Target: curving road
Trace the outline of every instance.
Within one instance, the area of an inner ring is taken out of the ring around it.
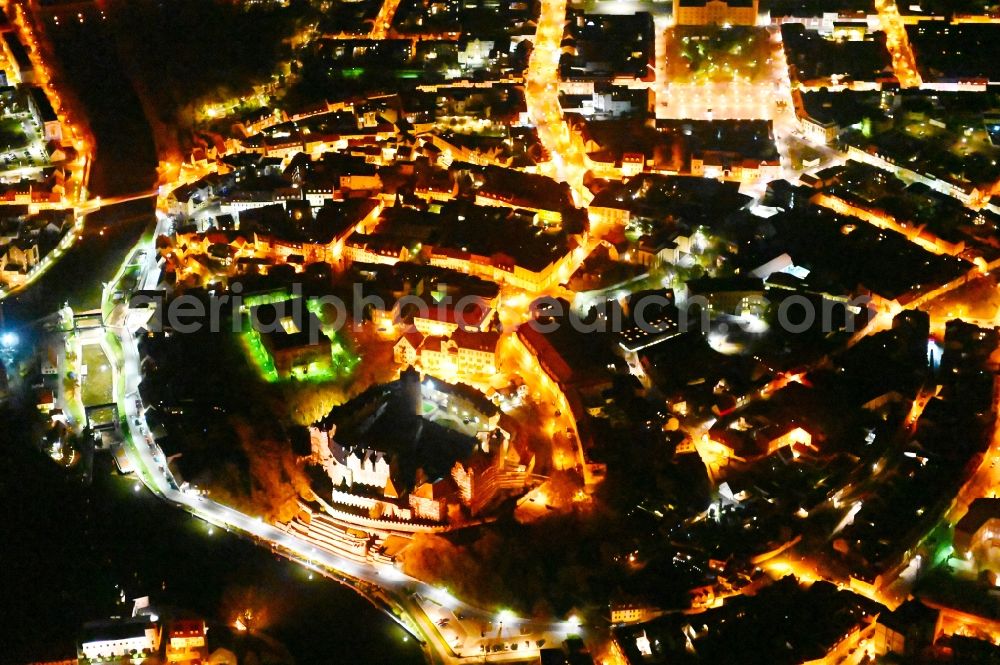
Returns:
[[[200,495],[179,489],[170,472],[164,454],[150,434],[139,392],[141,379],[140,360],[135,328],[131,327],[121,308],[114,309],[111,299],[119,278],[105,286],[103,297],[110,354],[114,374],[115,400],[128,425],[124,433],[125,449],[139,479],[155,495],[212,524],[250,538],[282,555],[311,569],[350,586],[390,614],[423,645],[430,661],[434,663],[489,662],[508,662],[537,659],[540,640],[547,646],[558,645],[567,635],[581,633],[576,622],[529,623],[506,613],[499,615],[461,602],[440,589],[408,576],[390,564],[357,561],[284,531],[273,525]],[[123,268],[141,253],[143,259],[137,289],[153,289],[160,282],[153,239],[135,249],[123,264]],[[153,238],[170,231],[171,221],[161,215]],[[492,646],[517,644],[516,650],[507,649],[485,655],[484,646]]]
[[[302,565],[348,585],[388,612],[421,642],[431,663],[492,662],[537,662],[540,646],[558,646],[568,635],[582,632],[576,620],[534,624],[517,618],[508,612],[491,612],[465,604],[443,590],[408,576],[390,564],[355,560],[200,495],[179,489],[170,472],[164,455],[150,435],[139,393],[141,379],[137,332],[120,306],[116,311],[111,299],[118,281],[116,277],[104,290],[104,307],[115,379],[115,398],[121,414],[126,418],[125,450],[143,484],[157,496],[214,525],[241,534]],[[569,183],[578,204],[586,204],[591,197],[582,180],[589,167],[582,141],[565,122],[558,99],[558,66],[567,0],[543,0],[536,38],[526,78],[526,99],[541,140],[552,157],[553,176]],[[122,267],[144,252],[137,289],[154,289],[160,278],[153,239],[135,249]],[[171,231],[171,219],[161,215],[152,238]],[[397,2],[386,0],[379,17],[391,16]],[[377,22],[373,34],[388,29],[388,19]],[[88,201],[89,206],[100,207],[121,201]],[[136,198],[153,195],[143,191]]]

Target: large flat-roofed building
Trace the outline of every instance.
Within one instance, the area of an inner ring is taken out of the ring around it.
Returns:
[[[758,0],[674,0],[673,7],[674,21],[676,25],[755,25],[757,21],[758,7]]]
[[[51,141],[62,142],[63,137],[61,124],[51,102],[41,87],[31,85],[28,90],[28,101],[30,110],[35,119],[44,129],[44,140],[47,142]]]
[[[21,42],[14,31],[3,32],[2,42],[3,52],[9,65],[9,72],[15,81],[32,85],[35,81],[33,66],[27,50]]]
[[[106,622],[98,622],[84,625],[79,651],[81,657],[92,661],[113,660],[135,652],[142,654],[151,654],[159,649],[161,632],[158,624],[144,618],[126,621]]]

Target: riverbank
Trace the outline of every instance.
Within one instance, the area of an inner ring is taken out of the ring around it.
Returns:
[[[96,3],[75,4],[70,21],[59,8],[33,8],[35,20],[46,43],[45,50],[53,55],[60,78],[60,84],[68,89],[72,99],[78,103],[96,142],[95,156],[90,175],[90,193],[95,196],[108,197],[148,190],[156,181],[157,154],[150,125],[120,56],[111,27]]]
[[[286,645],[298,665],[327,665],[331,662],[414,665],[425,661],[414,639],[404,639],[404,630],[355,592],[197,518],[153,497],[133,479],[116,475],[107,454],[97,454],[92,484],[85,485],[39,453],[27,426],[34,403],[26,398],[21,413],[12,407],[0,407],[0,498],[7,511],[0,528],[4,552],[0,581],[4,589],[0,612],[6,619],[0,627],[0,665],[51,659],[75,654],[75,638],[83,623],[124,612],[119,599],[150,594],[156,602],[197,612],[214,622],[231,624],[234,600],[253,596],[267,611],[268,620],[257,627]],[[152,132],[114,40],[113,30],[96,4],[75,6],[70,20],[57,20],[59,8],[40,12],[51,52],[87,119],[97,145],[91,177],[91,193],[106,198],[149,189],[156,179],[157,154]],[[88,216],[81,239],[36,284],[2,302],[5,328],[19,329],[69,303],[78,312],[100,307],[103,282],[111,280],[124,258],[155,222],[152,200],[117,205]]]
[[[267,619],[258,627],[286,645],[299,665],[327,665],[331,662],[423,664],[422,653],[413,640],[403,641],[404,631],[352,591],[250,543],[176,509],[143,490],[135,492],[135,480],[112,474],[110,456],[98,454],[93,485],[85,487],[41,454],[16,429],[0,429],[0,499],[8,514],[0,527],[5,545],[0,581],[5,591],[0,610],[6,618],[0,630],[0,664],[31,662],[73,653],[75,636],[83,622],[122,612],[119,598],[150,594],[157,602],[198,612],[213,621],[228,624],[239,600],[253,598],[266,612]],[[0,413],[4,421],[13,415]]]

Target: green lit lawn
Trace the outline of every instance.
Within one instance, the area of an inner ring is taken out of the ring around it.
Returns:
[[[82,363],[87,366],[87,374],[82,383],[82,396],[83,402],[86,407],[113,402],[112,387],[112,371],[110,363],[100,345],[96,344],[88,344],[83,347],[82,354]]]
[[[15,150],[23,148],[30,143],[30,139],[24,132],[20,120],[15,118],[4,118],[0,120],[0,151],[4,151]]]
[[[303,366],[294,367],[288,376],[283,376],[278,372],[273,359],[264,346],[260,333],[254,329],[250,322],[249,315],[245,315],[240,335],[246,352],[260,376],[268,383],[291,381],[320,383],[338,381],[349,377],[360,362],[360,358],[348,348],[341,333],[323,326],[323,334],[330,338],[331,346],[330,358]],[[248,308],[264,304],[272,304],[289,299],[288,293],[276,293],[246,299],[245,304]],[[306,307],[322,319],[322,312],[311,302]]]

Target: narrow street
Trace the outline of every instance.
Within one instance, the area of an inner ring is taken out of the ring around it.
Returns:
[[[895,0],[876,0],[875,5],[878,12],[882,28],[886,35],[887,47],[892,57],[893,68],[900,85],[904,88],[910,88],[919,87],[922,82],[905,28],[905,24],[899,12]]]
[[[378,14],[374,20],[373,28],[368,38],[374,40],[381,40],[386,39],[391,28],[392,22],[399,5],[399,0],[384,0]]]
[[[539,20],[526,75],[525,94],[529,114],[537,129],[539,138],[551,158],[548,163],[542,165],[545,174],[570,185],[577,205],[586,205],[593,197],[583,183],[584,176],[589,169],[589,160],[581,138],[570,127],[563,115],[558,92],[560,54],[566,16],[566,0],[544,0],[541,5]]]

